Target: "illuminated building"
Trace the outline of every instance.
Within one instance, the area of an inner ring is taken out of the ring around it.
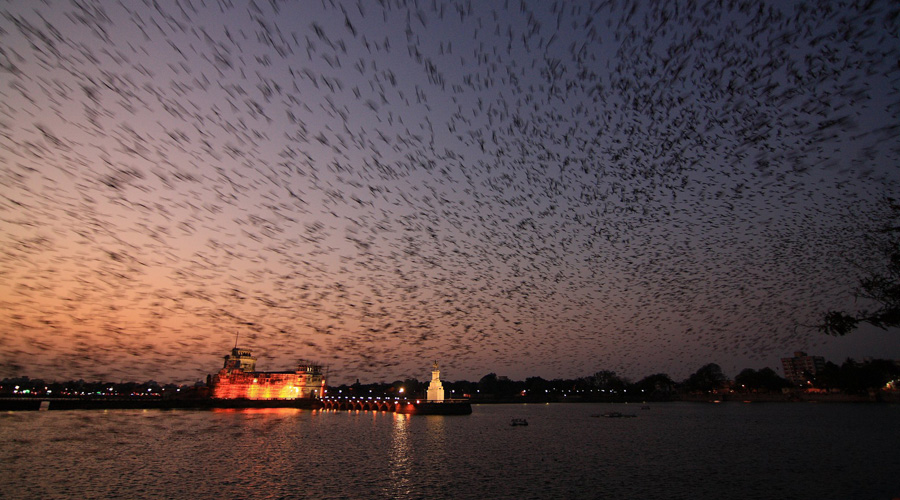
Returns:
[[[808,356],[805,352],[797,351],[792,358],[781,358],[786,378],[797,385],[803,385],[807,382],[809,377],[824,369],[825,363],[824,357],[820,356]]]
[[[212,397],[218,399],[245,399],[260,400],[283,399],[312,399],[324,395],[325,381],[321,366],[309,363],[300,364],[295,371],[272,372],[255,372],[256,360],[248,349],[235,347],[229,355],[225,356],[224,367],[215,374],[209,376],[208,381]]]
[[[436,360],[433,365],[432,379],[427,390],[427,401],[444,401],[444,390],[441,382],[439,378],[440,372]]]

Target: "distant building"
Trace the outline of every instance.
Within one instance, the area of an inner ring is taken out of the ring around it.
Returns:
[[[820,356],[810,356],[801,351],[795,351],[793,358],[781,358],[786,378],[797,385],[803,385],[808,381],[808,377],[815,374],[824,369],[825,363],[824,357]]]
[[[432,379],[427,390],[427,401],[444,401],[444,390],[441,382],[439,378],[440,372],[436,360],[433,365]]]
[[[224,367],[218,372],[208,377],[211,397],[219,399],[252,399],[257,400],[280,399],[304,399],[320,397],[325,393],[325,379],[321,366],[309,363],[299,365],[295,371],[271,372],[255,372],[256,360],[248,349],[235,347],[230,354],[225,356]]]

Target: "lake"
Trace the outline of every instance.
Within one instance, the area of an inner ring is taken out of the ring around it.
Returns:
[[[629,499],[891,499],[900,496],[900,406],[871,404],[739,403],[653,403],[648,410],[634,404],[475,405],[469,416],[410,416],[391,413],[293,410],[86,410],[0,413],[0,498],[54,498],[381,499]],[[636,414],[636,418],[598,418],[591,416],[608,411]],[[528,426],[510,426],[512,418],[527,418]]]

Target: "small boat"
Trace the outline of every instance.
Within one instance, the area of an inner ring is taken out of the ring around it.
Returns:
[[[510,423],[511,426],[527,426],[528,424],[527,420],[523,418],[513,418]]]

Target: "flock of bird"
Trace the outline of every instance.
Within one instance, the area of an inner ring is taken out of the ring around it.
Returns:
[[[861,237],[879,221],[882,198],[897,195],[900,140],[900,4],[886,0],[852,2],[666,1],[338,1],[304,2],[205,0],[123,2],[53,1],[4,3],[0,10],[0,374],[55,378],[193,380],[215,371],[234,342],[254,349],[261,370],[285,369],[299,357],[325,363],[337,382],[426,376],[431,359],[439,359],[445,379],[477,379],[489,371],[508,376],[578,377],[608,368],[633,378],[665,371],[678,378],[711,361],[729,367],[770,366],[779,357],[823,341],[813,326],[825,309],[850,308],[860,265],[873,260]]]

